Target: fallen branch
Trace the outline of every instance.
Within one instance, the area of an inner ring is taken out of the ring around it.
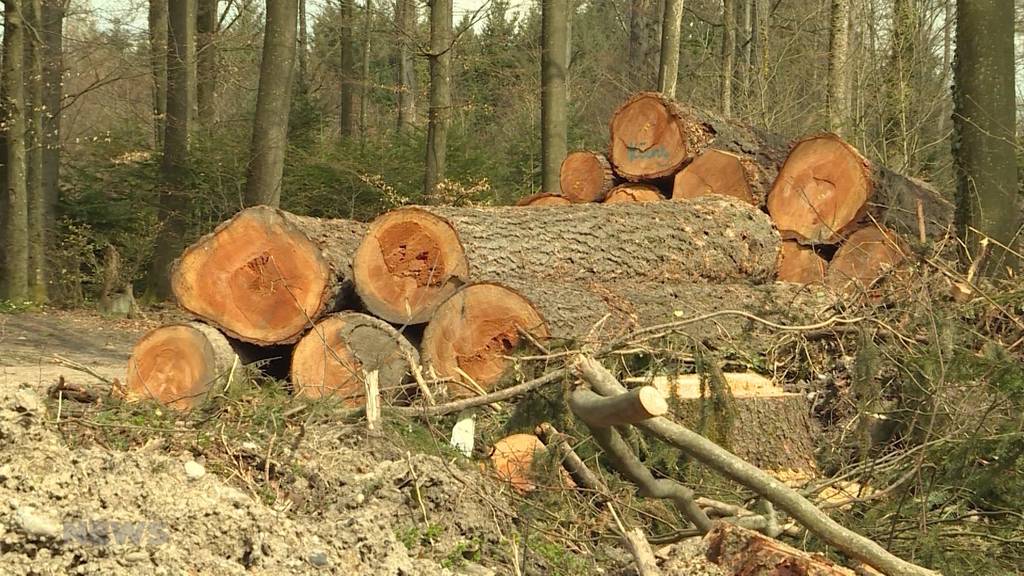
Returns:
[[[549,423],[542,423],[536,427],[535,432],[548,447],[553,450],[559,458],[563,467],[570,475],[577,485],[592,491],[600,498],[606,501],[610,500],[609,490],[603,482],[586,464],[576,453],[569,444],[565,435],[559,432]]]
[[[745,486],[783,510],[813,533],[846,554],[891,576],[936,576],[938,573],[905,561],[891,554],[877,543],[840,525],[799,494],[767,474],[700,435],[667,419],[659,417],[636,424],[641,428],[684,451],[689,455],[729,479]],[[593,389],[606,396],[620,395],[628,392],[610,372],[594,359],[581,356],[575,364],[576,370]]]

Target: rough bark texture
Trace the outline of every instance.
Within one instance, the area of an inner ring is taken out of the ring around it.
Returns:
[[[918,229],[918,204],[923,208],[927,237],[934,239],[944,236],[952,220],[952,205],[928,184],[899,174],[866,159],[853,147],[834,134],[824,134],[804,139],[795,145],[768,196],[767,208],[783,237],[809,244],[835,244],[867,223],[875,221],[900,233],[916,237]]]
[[[42,121],[42,184],[45,203],[45,225],[47,236],[47,246],[52,248],[54,233],[56,226],[56,212],[59,195],[61,145],[61,104],[63,92],[63,26],[65,5],[64,0],[43,0],[42,8],[43,64],[43,89],[42,102],[44,107]]]
[[[260,345],[295,342],[310,324],[325,314],[337,310],[351,293],[349,265],[351,257],[365,230],[365,225],[347,220],[326,220],[299,216],[264,206],[258,206],[241,212],[189,247],[175,264],[173,275],[174,294],[182,308],[219,327],[234,338]]]
[[[598,152],[586,151],[575,151],[566,156],[561,165],[559,174],[560,186],[563,195],[574,203],[601,202],[616,183],[616,178],[609,161],[604,155]]]
[[[745,576],[779,576],[784,574],[806,576],[856,576],[853,571],[834,564],[823,556],[808,554],[757,532],[726,522],[718,522],[712,531],[705,536],[704,541],[707,547],[707,557],[709,561],[724,568],[730,574],[741,574]]]
[[[605,204],[659,202],[665,199],[658,187],[645,184],[628,183],[613,188],[608,194],[604,201]]]
[[[25,27],[21,0],[4,0],[3,78],[0,93],[4,114],[4,135],[6,140],[5,177],[5,197],[3,232],[4,273],[0,283],[0,297],[16,302],[23,302],[29,299],[29,246],[30,242],[29,225],[29,202],[26,185],[25,106],[23,67],[23,54],[25,38]]]
[[[1020,263],[1009,250],[1021,251],[1020,227],[1022,220],[1021,196],[1018,190],[1015,135],[1016,123],[1014,47],[1014,3],[1010,0],[957,0],[957,16],[954,101],[954,158],[957,177],[957,225],[959,236],[967,246],[967,261],[979,256],[981,238],[987,236],[1010,248],[1005,250],[991,244],[982,272],[1004,274],[1007,268],[1019,270]]]
[[[452,0],[431,0],[430,35],[430,97],[426,155],[426,164],[424,190],[426,196],[431,197],[435,192],[437,185],[445,179],[448,123],[451,113],[451,57],[453,37],[452,24],[453,15]]]
[[[239,356],[232,342],[214,328],[197,321],[163,326],[149,332],[136,343],[128,363],[126,382],[129,400],[152,399],[176,410],[187,410],[201,404],[211,390],[223,388],[241,381],[243,365],[257,359],[246,355]]]
[[[370,62],[372,46],[372,27],[373,7],[372,0],[364,0],[363,14],[364,18],[363,26],[362,53],[360,81],[360,99],[359,116],[360,138],[361,147],[365,148],[367,137],[369,132],[368,117],[369,94],[371,85],[370,72]]]
[[[276,206],[280,205],[282,179],[287,142],[288,122],[295,62],[297,14],[297,0],[267,0],[266,23],[255,118],[250,149],[251,153],[245,193],[245,202],[247,206],[262,204]]]
[[[746,204],[726,197],[705,197],[688,201],[613,205],[577,205],[539,210],[522,210],[515,207],[464,208],[454,207],[405,208],[388,214],[375,221],[356,255],[354,265],[356,288],[371,312],[393,322],[421,322],[460,285],[469,281],[494,281],[539,280],[612,282],[624,279],[640,282],[674,282],[691,280],[768,282],[774,279],[780,241],[766,215]],[[382,303],[376,295],[402,283],[409,285],[401,300]],[[414,247],[409,235],[417,234]]]
[[[356,81],[355,48],[353,37],[354,11],[354,0],[340,0],[339,21],[339,33],[341,74],[340,101],[340,129],[342,137],[353,137],[356,131],[355,96]]]
[[[169,268],[182,246],[188,200],[185,188],[191,167],[189,156],[190,109],[194,87],[190,81],[190,70],[194,53],[194,14],[192,1],[170,2],[168,13],[167,90],[167,111],[164,128],[164,144],[161,171],[164,186],[160,192],[158,213],[161,227],[157,237],[149,278],[150,289],[155,298],[164,299],[171,295]]]
[[[529,206],[564,206],[572,204],[570,200],[564,196],[555,194],[539,193],[521,198],[514,205],[524,207]]]
[[[42,61],[43,57],[42,11],[41,0],[22,0],[26,26],[31,31],[26,38],[24,59],[26,128],[25,135],[26,157],[26,189],[28,198],[29,228],[29,288],[33,301],[42,303],[48,301],[47,263],[48,245],[47,223],[50,219],[47,215],[48,206],[42,184],[42,139],[43,89]]]
[[[207,125],[214,120],[215,110],[215,97],[218,73],[218,48],[216,40],[219,11],[219,0],[197,0],[197,22],[196,26],[197,40],[196,52],[198,121],[203,125]]]
[[[396,22],[398,31],[399,59],[398,73],[399,77],[398,96],[399,107],[398,116],[398,124],[400,132],[409,134],[415,126],[417,120],[415,99],[417,86],[413,53],[415,45],[417,22],[417,3],[413,0],[398,0],[396,6]]]
[[[689,110],[674,101],[654,92],[641,92],[633,96],[613,113],[610,123],[611,142],[609,159],[619,175],[630,181],[650,180],[671,176],[681,168],[685,162],[697,154],[709,144],[707,131],[693,128],[701,122],[692,117]]]
[[[149,30],[149,49],[152,72],[152,76],[154,139],[157,149],[162,149],[163,143],[167,108],[168,38],[168,9],[167,0],[149,0],[148,24]]]
[[[377,371],[380,394],[389,403],[400,397],[403,393],[412,362],[419,363],[419,354],[403,335],[390,325],[374,317],[355,312],[343,312],[322,318],[297,344],[292,354],[291,381],[296,394],[313,398],[330,397],[338,399],[345,405],[354,407],[366,404],[365,380],[368,373]]]
[[[735,69],[736,41],[735,0],[723,0],[723,41],[721,57],[721,89],[720,96],[723,116],[732,117],[732,105],[733,77]]]
[[[668,98],[675,98],[679,64],[681,30],[684,0],[664,0],[664,7],[662,23],[662,34],[660,52],[659,75],[659,91]]]
[[[849,127],[850,119],[850,105],[848,59],[849,43],[849,29],[850,7],[849,0],[832,0],[831,7],[829,57],[828,107],[830,130],[840,135]]]
[[[659,50],[660,42],[660,28],[658,24],[661,13],[659,0],[629,0],[629,33],[626,49],[628,66],[627,75],[634,89],[645,90],[653,90],[656,86],[657,78],[652,72],[657,66],[656,58]]]
[[[543,42],[542,61],[542,108],[541,112],[542,132],[542,191],[552,193],[565,193],[560,186],[559,169],[567,154],[568,107],[566,77],[568,65],[568,23],[570,7],[568,0],[548,0],[542,3],[542,38]]]
[[[301,94],[307,95],[309,90],[308,61],[308,52],[309,48],[308,37],[307,0],[298,0],[298,17],[297,76],[298,88]]]

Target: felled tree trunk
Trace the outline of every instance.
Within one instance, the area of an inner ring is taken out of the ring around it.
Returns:
[[[713,530],[706,535],[704,539],[707,549],[707,557],[709,561],[724,568],[730,574],[742,574],[746,576],[775,576],[783,574],[790,574],[806,576],[855,576],[853,571],[837,565],[820,555],[808,554],[762,534],[727,522],[718,522]]]
[[[944,235],[952,219],[952,205],[927,184],[899,174],[867,160],[852,146],[833,134],[825,134],[802,140],[793,148],[768,196],[767,208],[784,238],[797,240],[805,244],[837,244],[871,219],[902,234],[918,235],[920,206],[927,236],[933,239]]]
[[[171,280],[174,293],[180,306],[189,312],[219,327],[231,336],[253,344],[266,345],[295,342],[306,328],[323,315],[337,309],[351,293],[349,261],[365,230],[365,225],[347,220],[332,220],[303,217],[265,206],[256,206],[240,212],[189,247],[175,263]]]
[[[616,183],[616,177],[608,160],[602,153],[587,151],[576,151],[567,155],[560,168],[560,186],[563,195],[574,203],[601,202]]]
[[[665,199],[658,187],[646,184],[628,183],[613,188],[608,194],[604,200],[604,204],[658,202]]]
[[[556,280],[568,282],[613,282],[621,278],[639,282],[675,282],[699,279],[716,282],[739,280],[756,283],[774,280],[779,241],[766,214],[733,199],[716,197],[682,202],[661,202],[642,205],[578,205],[529,211],[513,207],[421,207],[400,209],[384,215],[372,223],[352,262],[356,289],[368,310],[390,322],[415,324],[427,321],[436,307],[466,282]]]
[[[778,280],[803,284],[819,283],[824,281],[829,262],[817,254],[813,248],[802,245],[795,241],[787,240],[782,242],[778,271]]]
[[[367,373],[377,372],[380,391],[384,399],[393,400],[401,396],[412,363],[419,361],[419,354],[403,335],[390,325],[374,317],[355,312],[345,312],[331,315],[319,321],[296,345],[292,354],[291,379],[295,394],[312,398],[331,397],[339,399],[346,406],[360,406],[366,403],[365,380]]]
[[[830,263],[826,277],[826,281],[829,286],[843,290],[870,287],[881,277],[901,264],[905,259],[907,250],[901,239],[890,231],[881,229],[876,226],[869,226],[859,230],[851,235],[838,250]]]
[[[675,173],[691,158],[709,144],[707,132],[692,129],[696,122],[690,115],[690,111],[656,92],[642,92],[636,94],[614,112],[610,125],[611,142],[609,159],[619,175],[630,181],[650,180],[668,177]]]
[[[515,205],[523,207],[528,206],[564,206],[572,203],[569,199],[562,195],[546,193],[540,193],[527,196],[519,199]]]
[[[243,372],[243,366],[257,359],[244,351],[240,357],[238,352],[242,350],[211,326],[196,321],[159,327],[144,335],[135,345],[128,363],[127,376],[127,392],[129,400],[152,399],[173,409],[187,410],[201,404],[211,390],[235,383]]]
[[[759,206],[764,204],[770,180],[777,172],[743,156],[715,149],[711,149],[703,153],[675,176],[673,183],[672,199],[688,199],[710,194],[717,194],[734,197],[746,202]]]

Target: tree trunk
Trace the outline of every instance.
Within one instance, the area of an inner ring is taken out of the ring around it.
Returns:
[[[835,135],[825,134],[800,141],[789,155],[768,197],[767,206],[769,213],[784,238],[797,240],[805,244],[834,244],[872,220],[889,227],[901,234],[917,237],[919,233],[918,208],[923,210],[926,235],[933,239],[943,236],[952,220],[952,207],[940,194],[927,184],[901,175],[866,159],[853,147]]]
[[[980,271],[994,275],[1006,275],[1006,269],[1018,269],[1019,263],[1011,251],[1020,252],[1021,201],[1018,189],[1015,136],[1016,124],[1014,46],[1013,2],[1008,0],[958,0],[957,5],[957,26],[954,99],[954,156],[957,179],[957,224],[959,236],[967,247],[965,261],[979,257],[981,241],[988,236],[1008,249],[990,243],[988,257]]]
[[[723,115],[728,118],[732,116],[733,77],[735,72],[736,34],[735,0],[723,0],[723,41],[722,56],[721,89],[720,95]]]
[[[339,308],[351,296],[350,275],[350,260],[366,229],[365,225],[347,220],[328,220],[297,216],[265,206],[257,206],[240,212],[189,247],[175,264],[172,276],[174,295],[182,308],[220,328],[233,337],[262,346],[296,341],[311,322]]]
[[[779,281],[790,282],[802,284],[811,284],[823,282],[829,263],[810,247],[804,246],[795,241],[787,240],[782,243],[777,277]]]
[[[665,198],[658,187],[649,184],[635,183],[626,183],[616,187],[611,190],[603,201],[605,204],[628,203],[638,203],[655,202],[665,200]]]
[[[309,86],[308,67],[308,33],[306,4],[307,0],[298,0],[298,46],[297,50],[298,72],[298,84],[300,92],[304,95],[308,93]]]
[[[914,153],[912,117],[917,74],[915,68],[919,65],[917,61],[919,16],[914,8],[912,0],[894,0],[892,9],[891,54],[887,87],[889,100],[883,108],[884,118],[884,159],[887,164],[901,171],[906,170],[913,160]]]
[[[674,177],[672,199],[693,198],[710,194],[717,194],[735,197],[745,202],[763,207],[767,194],[767,186],[777,174],[774,163],[767,166],[756,162],[747,161],[747,157],[715,149],[709,149],[695,159]]]
[[[43,41],[42,94],[42,132],[40,141],[42,148],[42,171],[41,178],[44,200],[44,225],[46,232],[47,249],[52,248],[56,226],[56,212],[59,196],[61,145],[61,115],[64,67],[63,60],[63,28],[65,0],[43,0],[41,33]]]
[[[43,77],[42,66],[43,56],[42,9],[41,0],[22,0],[26,27],[30,32],[25,41],[24,62],[26,101],[25,107],[26,117],[25,145],[26,149],[26,185],[28,200],[29,226],[29,286],[33,301],[41,303],[48,301],[47,260],[48,251],[47,216],[47,203],[42,184],[43,148],[42,136],[43,100]]]
[[[561,165],[559,175],[561,192],[565,197],[576,203],[600,202],[615,185],[617,180],[608,159],[601,153],[589,151],[576,151],[567,155]]]
[[[679,66],[681,29],[684,4],[684,0],[664,0],[660,56],[659,75],[659,91],[668,98],[675,98]]]
[[[291,380],[296,395],[314,398],[331,397],[339,400],[346,406],[357,407],[366,404],[365,384],[366,374],[377,371],[381,393],[389,404],[403,395],[412,362],[419,363],[419,353],[398,330],[377,318],[356,312],[343,312],[328,316],[317,322],[313,329],[299,340],[292,355]]]
[[[559,177],[559,170],[567,152],[568,109],[566,79],[568,64],[568,25],[570,6],[569,0],[545,0],[542,4],[542,77],[541,81],[542,103],[542,191],[550,193],[562,193]]]
[[[452,0],[430,0],[431,14],[430,61],[430,98],[428,128],[426,148],[426,162],[424,192],[428,198],[434,195],[437,185],[445,180],[448,124],[451,112],[451,54],[454,40],[452,30]]]
[[[655,88],[656,77],[650,72],[656,68],[655,56],[658,52],[660,44],[660,34],[659,17],[661,13],[659,0],[630,0],[630,14],[629,33],[627,49],[628,74],[633,90],[651,90]]]
[[[209,126],[214,122],[216,110],[216,91],[218,75],[218,49],[217,42],[219,7],[219,0],[198,0],[196,33],[197,32],[196,62],[197,72],[197,101],[198,121],[200,125]]]
[[[369,89],[371,84],[370,73],[370,57],[372,33],[372,0],[365,0],[364,13],[364,31],[362,51],[362,64],[360,92],[360,116],[359,121],[361,146],[365,148],[366,141],[369,130],[368,123],[368,111]]]
[[[281,197],[281,183],[287,146],[288,122],[295,64],[297,13],[297,0],[267,0],[266,23],[258,93],[251,146],[251,154],[245,193],[245,202],[247,206],[262,204],[278,207]]]
[[[154,138],[155,147],[161,151],[163,147],[167,108],[168,52],[168,7],[167,0],[149,0],[149,15],[148,19],[149,33],[149,46],[152,71]]]
[[[25,23],[23,17],[22,0],[4,0],[4,43],[2,86],[2,100],[5,113],[4,123],[6,140],[6,195],[3,250],[5,258],[5,266],[0,295],[9,301],[24,302],[30,298],[30,255],[29,202],[26,177],[24,66]]]
[[[339,35],[341,64],[340,123],[341,136],[351,138],[355,133],[355,82],[356,78],[355,59],[355,48],[353,40],[354,0],[340,0],[340,37]]]
[[[515,206],[523,207],[530,206],[563,206],[572,204],[573,202],[565,196],[555,194],[541,193],[535,194],[520,198],[515,204]]]
[[[742,284],[671,283],[641,283],[619,279],[609,282],[599,281],[566,283],[559,280],[516,280],[508,284],[478,283],[462,289],[438,307],[425,330],[421,350],[424,362],[441,376],[454,379],[448,390],[454,396],[472,396],[479,392],[474,385],[488,391],[500,386],[514,362],[510,358],[525,341],[522,331],[543,343],[549,340],[600,347],[635,330],[704,315],[711,311],[736,310],[780,323],[814,323],[830,309],[825,295],[798,285],[775,283],[758,286]],[[752,324],[743,315],[727,313],[677,327],[680,332],[704,342],[763,356],[778,346],[778,335]]]
[[[873,225],[869,225],[852,234],[836,252],[829,266],[826,279],[828,285],[841,291],[851,290],[861,290],[873,288],[876,281],[904,262],[909,253],[906,246],[896,234]]]
[[[554,280],[580,282],[632,279],[639,282],[670,282],[703,279],[718,282],[737,279],[753,282],[773,281],[780,240],[767,216],[747,204],[717,196],[683,202],[613,205],[586,204],[530,210],[513,207],[464,208],[451,207],[405,208],[385,214],[372,223],[353,260],[354,282],[367,310],[391,322],[416,324],[427,321],[436,307],[467,281]]]
[[[673,175],[691,158],[710,142],[707,133],[690,133],[688,126],[699,123],[687,117],[688,110],[658,93],[650,92],[637,93],[614,112],[610,125],[611,138],[609,159],[618,174],[629,181],[652,180]]]
[[[828,98],[827,102],[829,118],[830,130],[838,134],[843,134],[850,125],[850,108],[848,56],[849,48],[849,25],[850,9],[849,0],[832,0],[830,30]]]
[[[721,520],[704,538],[707,549],[707,557],[710,562],[720,566],[729,573],[741,573],[747,576],[772,576],[780,574],[799,574],[805,576],[855,576],[855,572],[837,565],[820,555],[808,554],[762,534]]]
[[[752,57],[753,35],[754,28],[753,19],[754,0],[741,0],[742,4],[738,16],[740,30],[742,34],[742,42],[739,48],[740,62],[738,76],[744,104],[749,101],[750,95],[752,72]]]
[[[210,392],[243,382],[244,365],[257,359],[240,352],[241,348],[210,326],[196,321],[159,327],[147,333],[135,345],[128,363],[127,381],[128,401],[150,399],[177,410],[188,410],[202,404]]]
[[[193,29],[195,21],[192,1],[169,2],[168,18],[167,87],[167,109],[165,125],[164,146],[161,168],[163,187],[160,193],[158,214],[162,225],[158,234],[150,272],[149,285],[154,297],[166,300],[171,294],[169,271],[170,265],[180,251],[185,227],[185,214],[188,209],[188,197],[185,190],[191,166],[189,158],[189,141],[192,94],[194,87],[190,82],[194,39]]]
[[[398,98],[399,104],[398,119],[399,131],[405,134],[411,133],[416,123],[416,76],[413,55],[415,44],[417,25],[417,3],[413,0],[397,0],[397,11],[396,16],[399,35],[399,91]]]

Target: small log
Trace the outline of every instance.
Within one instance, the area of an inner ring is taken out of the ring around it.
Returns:
[[[905,259],[906,250],[905,245],[895,233],[872,226],[868,226],[853,233],[847,241],[837,251],[828,269],[825,282],[834,289],[844,290],[858,286],[865,288],[871,287],[876,281],[901,264]]]
[[[632,424],[666,414],[668,410],[668,404],[663,395],[658,389],[648,386],[643,386],[617,396],[605,398],[583,389],[575,391],[573,395],[573,412],[591,428],[602,428]]]
[[[363,406],[366,402],[365,385],[366,375],[376,371],[380,394],[386,402],[393,402],[403,392],[411,370],[410,361],[418,362],[419,354],[405,337],[390,325],[372,316],[354,312],[344,312],[331,315],[319,321],[296,345],[292,354],[291,381],[296,395],[312,398],[332,397],[351,407]]]
[[[749,576],[778,576],[782,574],[789,574],[805,576],[856,576],[853,571],[835,564],[823,556],[804,552],[752,530],[728,522],[716,522],[714,529],[704,537],[707,559],[714,564],[721,566],[730,574]]]
[[[794,239],[806,244],[836,244],[872,219],[901,233],[916,233],[919,227],[918,206],[923,207],[928,236],[934,238],[945,234],[952,217],[952,205],[929,186],[919,181],[903,176],[867,160],[854,147],[832,133],[806,138],[796,144],[782,168],[768,197],[767,208],[785,239]]]
[[[218,327],[233,338],[263,346],[297,341],[303,332],[318,318],[337,309],[351,294],[349,262],[366,229],[364,224],[346,220],[332,220],[303,217],[265,206],[257,206],[242,211],[190,246],[175,263],[172,272],[172,288],[179,305],[190,313]]]
[[[354,286],[368,311],[392,323],[411,324],[427,322],[438,305],[464,284],[472,282],[516,282],[516,286],[549,280],[576,282],[627,280],[634,282],[666,283],[697,280],[763,282],[774,279],[780,241],[767,216],[749,205],[727,197],[708,197],[682,202],[606,205],[585,204],[528,211],[512,207],[411,207],[387,213],[373,222],[353,258]]]
[[[765,178],[759,173],[759,164],[747,161],[736,154],[711,148],[699,156],[676,175],[673,182],[672,199],[688,199],[710,194],[717,194],[734,197],[746,202],[756,205],[762,204],[766,194]],[[755,187],[759,200],[755,200]]]
[[[576,151],[567,155],[560,167],[560,184],[563,195],[573,203],[601,202],[616,183],[616,178],[608,159],[601,153],[589,151]]]
[[[466,286],[439,307],[424,331],[421,347],[424,364],[440,377],[450,379],[448,390],[451,398],[461,398],[484,394],[493,390],[511,365],[510,355],[519,347],[524,331],[538,338],[547,338],[549,334],[543,318],[526,298],[511,289],[494,284],[483,283]]]
[[[524,207],[528,206],[532,207],[549,206],[563,206],[570,205],[572,202],[564,196],[550,193],[539,193],[521,198],[516,202],[516,206]]]
[[[243,366],[257,358],[239,356],[236,351],[241,349],[213,327],[197,322],[189,322],[162,326],[148,332],[134,346],[127,366],[127,399],[131,401],[149,398],[176,410],[188,410],[201,404],[214,389],[223,388],[240,381],[244,373]]]
[[[811,247],[805,246],[793,240],[782,241],[777,277],[778,281],[791,282],[805,285],[810,284],[823,283],[829,263],[823,258]]]
[[[619,175],[629,181],[653,180],[673,175],[690,159],[709,143],[707,132],[692,129],[700,121],[689,117],[687,109],[656,92],[641,92],[633,96],[615,111],[610,122],[611,143],[609,159]]]
[[[547,448],[538,437],[531,434],[514,434],[496,442],[493,446],[490,461],[497,476],[502,480],[509,483],[516,492],[523,494],[534,491],[543,484],[537,466],[548,453]],[[565,470],[560,469],[559,479],[562,486],[568,487],[574,485]]]
[[[655,186],[647,184],[628,183],[613,188],[607,195],[604,200],[604,204],[658,202],[665,199],[660,190]]]

